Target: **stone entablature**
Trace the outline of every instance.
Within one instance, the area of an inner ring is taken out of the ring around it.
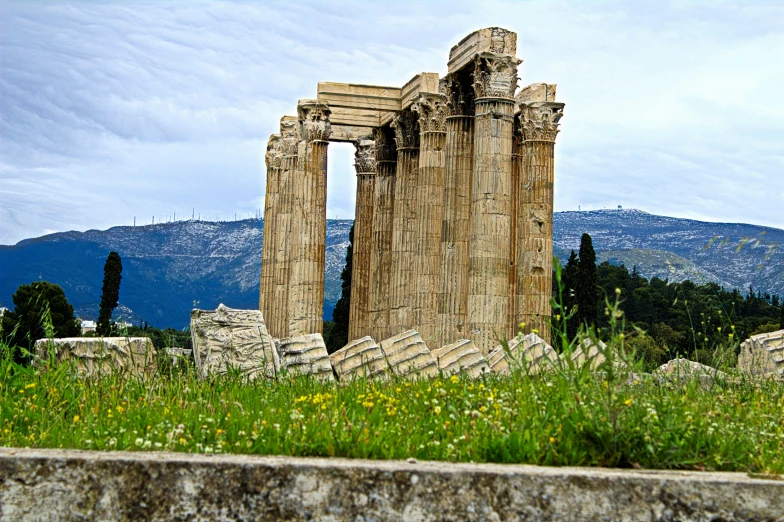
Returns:
[[[318,84],[316,98],[299,100],[296,115],[281,118],[280,132],[269,138],[266,159],[267,171],[260,307],[268,318],[270,334],[280,338],[321,332],[322,319],[326,208],[327,142],[352,142],[356,148],[357,195],[349,336],[354,340],[368,335],[383,340],[416,328],[426,345],[441,346],[468,338],[485,357],[497,344],[496,336],[515,337],[519,323],[525,323],[525,334],[535,330],[548,340],[551,284],[554,144],[565,105],[555,101],[556,85],[538,82],[518,90],[517,34],[497,27],[474,31],[450,50],[446,76],[422,72],[400,87],[324,82]]]

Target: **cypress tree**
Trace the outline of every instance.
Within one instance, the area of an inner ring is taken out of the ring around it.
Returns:
[[[121,258],[117,252],[111,251],[108,256],[104,268],[104,275],[98,322],[96,329],[96,333],[101,336],[108,336],[111,331],[111,319],[114,309],[118,306],[122,267]]]
[[[578,307],[578,314],[580,318],[580,322],[589,326],[595,326],[597,317],[597,279],[596,256],[592,243],[592,239],[589,234],[584,233],[581,238],[579,253],[579,259],[577,271],[577,279],[575,287],[576,293],[576,300]]]
[[[354,226],[353,223],[349,233],[349,244],[346,254],[346,263],[341,273],[342,287],[342,291],[341,296],[337,302],[333,312],[333,325],[328,337],[325,341],[328,353],[332,353],[345,346],[348,342],[349,315],[353,264],[352,265],[353,253]]]
[[[566,314],[570,313],[577,303],[576,298],[576,286],[578,278],[578,260],[577,255],[573,249],[563,272],[562,280],[564,288],[564,292],[563,303]],[[574,338],[578,330],[579,316],[574,316],[567,324],[567,334],[570,340]]]

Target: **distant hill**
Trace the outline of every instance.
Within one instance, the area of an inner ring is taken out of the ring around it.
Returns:
[[[136,322],[144,320],[155,326],[186,327],[189,321],[189,310],[195,306],[212,309],[222,302],[231,307],[254,308],[258,302],[262,220],[251,219],[233,222],[185,221],[135,227],[115,227],[105,231],[65,232],[22,241],[12,246],[0,246],[0,306],[12,306],[11,295],[19,285],[41,279],[61,284],[79,316],[92,319],[97,316],[104,262],[109,251],[118,250],[123,262],[119,315]],[[636,267],[643,276],[703,282],[712,281],[726,287],[749,288],[784,295],[784,231],[751,225],[711,223],[657,216],[634,210],[555,213],[555,254],[565,261],[571,249],[578,249],[581,234],[588,231],[592,235],[599,260]],[[327,266],[325,296],[325,317],[329,318],[340,293],[340,274],[345,258],[351,220],[327,220]]]

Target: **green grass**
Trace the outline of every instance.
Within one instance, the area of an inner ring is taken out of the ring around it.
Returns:
[[[6,356],[0,364],[0,446],[105,450],[137,450],[392,459],[407,459],[516,463],[564,466],[600,466],[740,471],[770,474],[784,474],[784,383],[737,381],[717,382],[707,392],[695,381],[673,385],[613,372],[608,365],[595,374],[571,368],[556,369],[540,376],[529,376],[518,369],[511,375],[480,378],[444,377],[423,381],[355,382],[344,386],[302,378],[246,383],[238,375],[199,381],[192,370],[162,372],[146,381],[114,374],[101,380],[83,380],[72,376],[68,367],[41,369],[18,366]]]

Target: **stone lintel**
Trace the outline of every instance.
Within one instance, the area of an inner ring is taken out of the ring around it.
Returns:
[[[516,47],[517,37],[516,33],[499,27],[493,27],[478,30],[468,35],[450,50],[448,65],[448,73],[456,72],[472,64],[476,55],[483,53],[488,53],[512,55],[516,55]]]
[[[86,518],[98,520],[145,519],[235,520],[248,519],[308,519],[447,520],[779,520],[784,508],[784,481],[733,473],[532,466],[327,458],[237,455],[208,455],[154,452],[110,452],[42,449],[0,448],[0,501],[3,517],[9,520],[49,520]]]
[[[365,140],[371,140],[374,138],[373,131],[374,127],[370,126],[338,125],[333,123],[332,130],[329,141],[334,142],[355,142]],[[334,123],[334,116],[335,112],[334,112],[330,119]]]
[[[395,87],[329,82],[319,82],[317,98],[321,102],[328,103],[332,112],[330,120],[333,125],[372,127],[380,127],[380,120],[386,113],[390,114],[401,109],[400,100],[402,89]]]
[[[525,87],[518,92],[515,97],[515,114],[520,114],[520,104],[535,102],[556,102],[556,84],[539,83],[535,83]]]

